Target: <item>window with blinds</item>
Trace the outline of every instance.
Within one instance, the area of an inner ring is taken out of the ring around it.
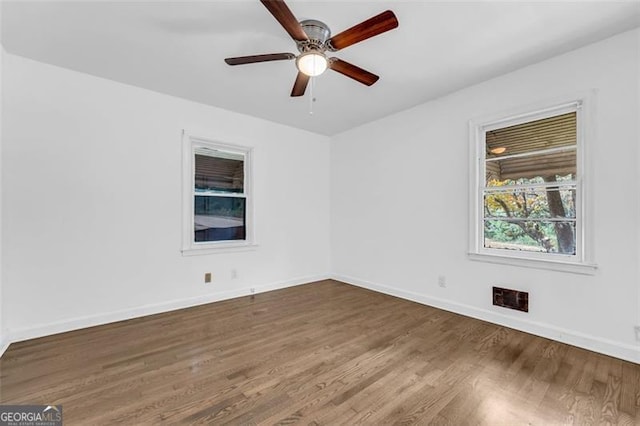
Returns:
[[[184,239],[183,250],[209,248],[231,247],[251,243],[250,220],[251,216],[250,171],[250,149],[243,147],[224,144],[192,137],[185,136],[184,158],[185,178],[185,212]]]
[[[245,154],[225,151],[199,146],[194,148],[194,160],[195,164],[194,179],[194,242],[226,241],[231,240],[244,240],[246,235],[246,195],[244,183],[244,176]]]
[[[584,227],[582,222],[583,180],[581,165],[582,103],[577,101],[571,103],[509,118],[476,124],[474,130],[476,151],[475,203],[476,207],[472,253],[569,262],[583,262]]]
[[[577,146],[576,115],[575,111],[542,119],[487,131],[485,135],[485,171],[483,191],[483,244],[485,248],[576,255],[576,230]]]

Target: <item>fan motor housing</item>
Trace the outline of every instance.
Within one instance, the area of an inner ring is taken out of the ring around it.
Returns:
[[[329,27],[321,21],[311,19],[301,21],[300,24],[302,28],[307,35],[309,39],[298,43],[298,48],[301,53],[310,49],[320,49],[324,50],[325,43],[329,38],[331,34]]]

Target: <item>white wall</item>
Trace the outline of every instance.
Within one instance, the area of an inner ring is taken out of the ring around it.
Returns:
[[[635,30],[474,86],[339,135],[331,141],[331,176],[332,270],[338,279],[499,323],[640,362],[639,346],[634,337],[634,327],[639,321],[639,248],[637,238],[640,224],[639,191],[638,119],[640,111],[638,103],[639,47],[640,32]],[[588,193],[595,204],[594,221],[595,260],[599,266],[596,275],[590,276],[477,262],[468,259],[468,170],[470,147],[467,125],[470,119],[597,88],[595,139],[590,141],[594,179]],[[530,310],[528,314],[491,306],[492,284],[530,291]],[[448,286],[441,289],[436,281],[439,275],[446,276]]]
[[[3,122],[2,115],[3,93],[2,87],[3,73],[3,67],[5,51],[0,37],[0,357],[6,348],[7,344],[5,341],[5,337],[3,317],[3,306],[5,302],[2,289],[3,288],[2,279],[3,274],[2,265],[2,200],[3,196],[2,185],[2,146]],[[0,2],[0,22],[2,22],[2,5]]]
[[[253,286],[258,292],[328,277],[329,271],[329,138],[307,132],[48,65],[8,54],[4,62],[5,93],[3,157],[3,250],[5,321],[12,341],[192,304],[247,294]],[[181,256],[181,129],[224,142],[254,146],[254,173],[257,249],[252,251],[185,257]],[[213,272],[213,284],[203,284],[204,272]],[[231,269],[237,269],[238,279],[231,279]]]

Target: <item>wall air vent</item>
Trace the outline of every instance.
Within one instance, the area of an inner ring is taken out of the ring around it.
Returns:
[[[528,292],[521,291],[497,287],[493,287],[493,305],[508,308],[525,312],[528,312],[528,302],[529,296]]]

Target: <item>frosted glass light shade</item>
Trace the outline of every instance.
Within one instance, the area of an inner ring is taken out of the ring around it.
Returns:
[[[317,76],[321,74],[326,70],[328,65],[326,57],[322,54],[318,52],[311,51],[311,52],[304,53],[299,56],[296,61],[296,65],[300,72],[312,77]]]

